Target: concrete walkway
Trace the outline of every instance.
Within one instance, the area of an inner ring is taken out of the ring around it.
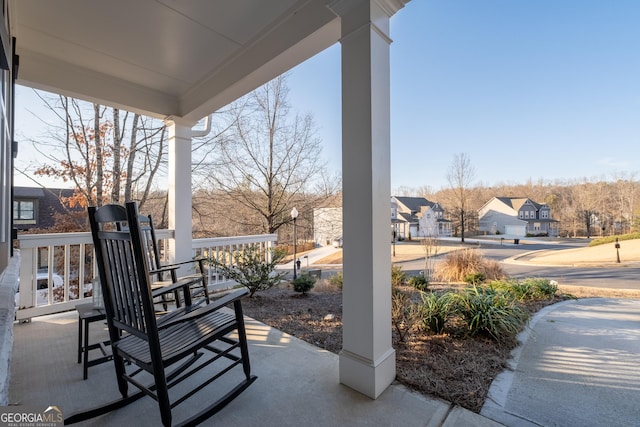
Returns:
[[[481,414],[508,426],[517,427],[549,426],[616,427],[640,425],[640,300],[608,299],[597,298],[568,301],[544,308],[534,316],[528,328],[519,337],[523,343],[514,353],[509,369],[497,377],[493,382]]]

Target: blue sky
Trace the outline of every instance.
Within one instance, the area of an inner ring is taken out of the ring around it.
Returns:
[[[544,0],[413,0],[391,20],[391,110],[392,188],[428,186],[435,190],[448,186],[446,175],[456,153],[467,152],[476,171],[476,183],[485,185],[524,183],[529,180],[539,181],[612,178],[615,174],[632,174],[640,171],[640,56],[637,51],[640,38],[640,1]],[[291,101],[294,107],[314,114],[326,155],[336,167],[340,168],[340,46],[335,46],[295,68],[290,77]]]
[[[430,186],[434,191],[448,186],[446,175],[456,153],[467,153],[476,171],[476,184],[493,185],[501,183],[514,184],[541,180],[612,179],[615,174],[640,174],[640,26],[640,0],[414,0],[391,19],[391,130],[392,188]],[[336,172],[341,168],[341,136],[340,45],[335,45],[294,69],[289,78],[291,107],[314,115],[325,156]],[[24,111],[42,103],[22,89],[18,101],[17,126],[33,136],[38,125],[27,121],[33,117]],[[30,161],[29,156],[22,150],[19,161]],[[19,185],[31,185],[20,178]]]

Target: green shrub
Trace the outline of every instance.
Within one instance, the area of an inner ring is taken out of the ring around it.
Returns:
[[[427,278],[423,275],[419,275],[413,276],[408,279],[407,283],[408,285],[413,287],[418,290],[422,291],[426,291],[428,287],[428,282]]]
[[[343,285],[343,275],[342,271],[335,273],[328,278],[329,283],[334,286],[339,287],[337,288],[342,289]]]
[[[533,300],[533,289],[528,284],[520,282],[514,279],[505,279],[507,280],[494,281],[489,284],[488,288],[497,292],[505,293],[511,296],[515,299],[519,301]]]
[[[399,266],[394,265],[393,267],[392,265],[391,276],[391,284],[395,287],[404,285],[406,281],[406,273],[402,270],[403,269]]]
[[[486,334],[495,340],[501,342],[513,339],[525,324],[528,318],[527,312],[517,304],[513,296],[507,293],[490,288],[484,288],[473,286],[457,294],[455,298],[455,310],[467,324],[470,335],[474,336],[481,333]]]
[[[287,275],[284,272],[276,273],[275,268],[285,256],[284,252],[280,250],[261,250],[259,246],[248,246],[234,252],[232,256],[233,264],[229,265],[228,260],[213,258],[209,258],[208,263],[219,273],[228,278],[249,289],[249,297],[253,297],[255,292],[269,289],[280,282]]]
[[[532,294],[535,299],[549,299],[553,298],[556,294],[558,290],[557,282],[552,280],[539,278],[528,278],[523,280],[523,283],[528,284],[532,289]]]
[[[464,276],[463,281],[464,279],[464,282],[472,285],[476,285],[480,284],[484,282],[486,278],[485,274],[481,272],[473,272],[475,273],[470,273]]]
[[[441,334],[444,330],[445,324],[454,307],[455,300],[452,293],[448,292],[443,294],[429,293],[421,293],[422,301],[419,307],[419,317],[423,326],[436,334]]]
[[[557,292],[558,289],[557,282],[547,279],[533,278],[527,278],[521,281],[513,279],[490,282],[489,288],[498,291],[507,293],[518,301],[541,300],[553,298]]]
[[[313,288],[316,282],[316,278],[308,274],[304,274],[299,276],[291,281],[294,291],[304,294]]]

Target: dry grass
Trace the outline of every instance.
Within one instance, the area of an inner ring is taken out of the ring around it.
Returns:
[[[342,264],[343,254],[342,250],[340,249],[334,253],[325,257],[320,260],[315,262],[315,264]]]
[[[435,273],[437,280],[444,282],[462,282],[468,274],[483,273],[487,280],[497,280],[505,277],[504,271],[498,262],[484,258],[477,249],[466,248],[461,250],[454,251],[449,253],[442,262],[437,265]]]
[[[492,381],[505,367],[516,342],[499,344],[482,336],[471,338],[466,336],[463,331],[454,325],[447,333],[436,335],[424,333],[414,333],[401,343],[394,332],[394,347],[396,351],[397,379],[408,386],[427,395],[444,399],[476,412],[480,411]],[[249,316],[331,352],[338,353],[342,347],[342,298],[341,291],[322,279],[306,297],[296,293],[287,285],[258,293],[252,298],[244,299],[243,306],[245,313]],[[596,297],[609,297],[640,298],[640,291],[629,291],[599,288],[571,287],[563,286],[560,291],[579,298]],[[462,283],[450,284],[439,283],[428,286],[435,291],[457,290],[468,285]],[[526,307],[531,314],[546,306],[561,300],[561,299],[532,303]]]

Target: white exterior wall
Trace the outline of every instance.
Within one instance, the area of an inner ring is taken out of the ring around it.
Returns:
[[[419,231],[417,237],[433,237],[438,235],[439,233],[437,221],[435,213],[430,207],[426,207],[423,212],[419,220]]]
[[[323,246],[332,245],[333,239],[342,236],[342,207],[338,208],[322,208],[314,209],[314,221],[313,225],[314,229],[314,241],[316,245]]]
[[[4,21],[4,25],[0,25],[0,41],[1,45],[0,54],[5,56],[1,59],[9,66],[0,75],[2,82],[2,91],[0,95],[0,102],[2,106],[0,110],[0,236],[0,273],[8,266],[11,257],[12,239],[12,215],[13,211],[12,202],[13,168],[13,131],[12,127],[14,111],[12,107],[14,94],[12,82],[15,78],[13,64],[15,59],[12,54],[13,50],[12,40],[7,23],[7,7],[5,4],[2,14]]]
[[[511,225],[521,225],[522,221],[518,220],[516,211],[495,198],[494,198],[483,206],[479,211],[479,231],[483,231],[493,235],[498,231],[503,234],[505,233],[504,226],[508,224]]]

